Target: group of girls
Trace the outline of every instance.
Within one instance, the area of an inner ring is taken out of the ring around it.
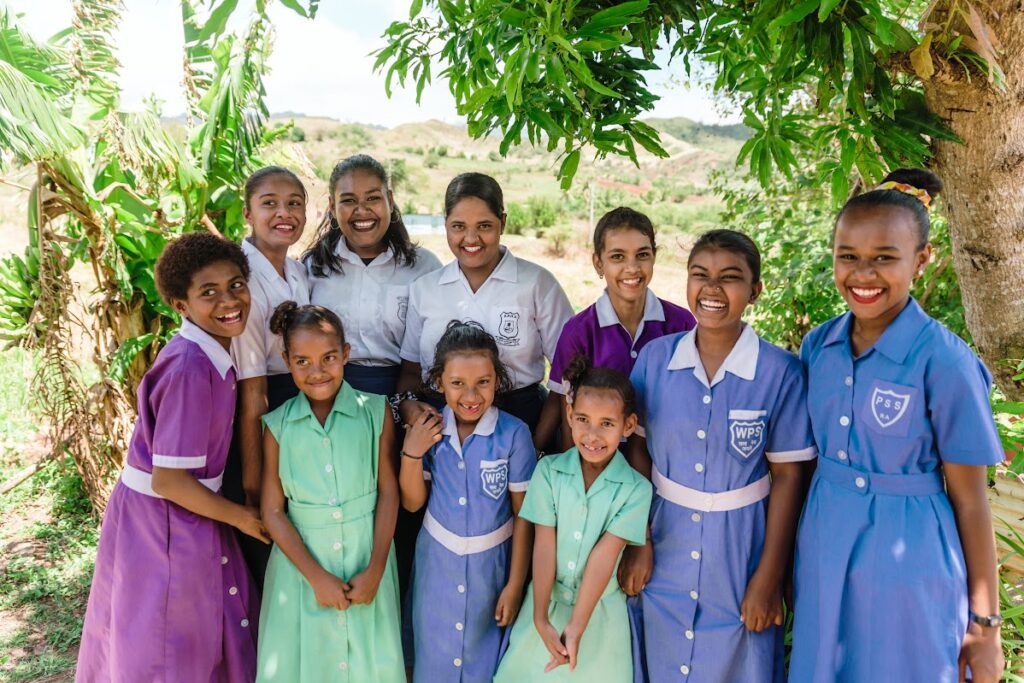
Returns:
[[[252,230],[241,247],[209,234],[192,232],[168,244],[156,268],[157,285],[183,322],[137,390],[139,418],[124,469],[106,509],[78,664],[78,681],[516,681],[703,682],[814,681],[998,681],[1002,670],[993,532],[985,495],[986,468],[1003,455],[987,400],[992,377],[967,345],[925,314],[908,291],[930,258],[928,205],[942,186],[929,172],[896,170],[880,187],[849,200],[836,219],[833,240],[835,282],[850,310],[809,333],[798,357],[762,340],[742,318],[762,291],[760,253],[751,238],[730,229],[700,235],[688,256],[685,309],[650,291],[657,251],[655,228],[644,214],[624,207],[608,212],[595,227],[593,266],[608,287],[596,302],[575,315],[554,276],[500,244],[506,216],[500,186],[489,176],[469,172],[453,179],[444,198],[450,264],[410,242],[382,165],[362,154],[339,162],[329,180],[329,206],[314,243],[299,263],[286,255],[304,229],[307,197],[299,178],[280,166],[260,170],[246,183],[244,215]],[[795,616],[788,667],[783,642],[784,602]]]

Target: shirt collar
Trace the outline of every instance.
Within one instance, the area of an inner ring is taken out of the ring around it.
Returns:
[[[912,346],[930,318],[912,296],[904,308],[889,325],[872,347],[896,363],[903,364]],[[849,343],[853,314],[848,311],[830,330],[824,341],[825,346],[837,343]]]
[[[242,240],[241,248],[248,260],[251,270],[264,281],[275,282],[283,282],[274,265],[269,260],[248,238]],[[286,258],[284,267],[285,273],[285,283],[291,288],[295,281],[301,279],[302,266],[290,258]]]
[[[385,251],[375,257],[369,264],[365,264],[360,256],[351,250],[348,246],[344,236],[339,238],[334,250],[336,255],[346,261],[359,266],[378,265],[385,263],[394,257],[393,249],[389,246]]]
[[[687,333],[677,343],[676,348],[667,366],[667,370],[693,369],[695,375],[703,384],[709,388],[724,379],[724,373],[728,372],[747,381],[751,381],[755,378],[760,344],[758,336],[749,325],[745,324],[739,338],[712,380],[709,383],[696,346],[696,329]]]
[[[517,260],[507,247],[498,247],[502,255],[498,263],[487,279],[501,280],[511,282],[517,282],[518,268]],[[449,284],[465,278],[460,268],[457,258],[443,267],[439,280],[440,285]]]
[[[351,416],[356,415],[358,407],[354,389],[344,380],[332,406],[332,412],[337,412]],[[300,391],[296,398],[295,408],[288,417],[289,421],[296,421],[307,417],[316,418],[306,395]]]
[[[228,351],[215,339],[203,329],[186,318],[182,318],[182,322],[179,332],[180,336],[198,345],[214,366],[221,378],[225,378],[229,370],[235,367]]]
[[[599,476],[599,480],[621,483],[628,483],[633,479],[634,471],[620,451],[617,450],[604,470]],[[555,456],[547,456],[554,458],[551,464],[551,468],[563,473],[578,476],[582,483],[582,468],[578,449],[574,446],[563,454]],[[590,491],[594,491],[594,485],[592,484]],[[594,484],[599,483],[595,480]]]
[[[448,436],[453,449],[462,457],[462,443],[459,438],[457,421],[451,408],[447,405],[443,408],[442,415],[443,421],[442,434]],[[488,436],[494,434],[499,415],[499,410],[492,405],[477,422],[471,435]]]
[[[595,304],[595,310],[599,326],[606,327],[621,324],[608,295],[606,288]],[[647,289],[645,302],[641,322],[657,321],[664,322],[665,318],[664,308],[661,302],[650,289]]]

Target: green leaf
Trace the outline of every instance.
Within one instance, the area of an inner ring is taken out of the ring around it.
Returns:
[[[410,6],[409,15],[409,20],[415,19],[419,14],[422,8],[423,0],[413,0]]]
[[[561,181],[561,189],[566,191],[571,187],[572,181],[578,169],[580,161],[581,154],[579,149],[575,149],[566,156],[561,165],[558,172],[558,176]]]
[[[819,7],[820,0],[804,0],[777,18],[770,22],[769,29],[776,30],[788,26],[797,22],[801,21]]]
[[[126,379],[129,370],[135,359],[141,351],[154,342],[156,335],[152,333],[148,333],[126,340],[115,350],[110,359],[108,367],[108,377],[119,383],[123,383]]]
[[[650,0],[635,0],[630,2],[622,2],[597,12],[579,29],[578,35],[592,35],[610,28],[621,27],[638,20],[637,16],[647,10]]]
[[[818,19],[822,24],[828,17],[839,3],[842,0],[822,0],[818,12]]]

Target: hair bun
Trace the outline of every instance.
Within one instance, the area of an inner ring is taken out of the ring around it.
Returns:
[[[562,382],[575,389],[584,377],[594,367],[589,357],[583,354],[578,354],[570,360],[563,372]]]
[[[276,335],[282,335],[288,328],[299,307],[296,301],[285,301],[275,308],[269,322],[269,328],[271,332]]]
[[[944,188],[942,180],[934,172],[924,169],[900,168],[892,171],[882,180],[882,183],[893,182],[909,185],[915,188],[926,191],[931,198],[938,196]]]

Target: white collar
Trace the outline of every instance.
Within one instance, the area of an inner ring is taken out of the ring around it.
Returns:
[[[518,270],[517,260],[508,248],[499,246],[502,255],[498,263],[485,282],[492,279],[513,282],[517,282]],[[452,283],[465,278],[456,258],[442,268],[438,284],[442,285]]]
[[[223,380],[230,369],[235,368],[229,352],[207,332],[186,318],[182,318],[182,322],[179,332],[180,336],[198,345],[212,363]]]
[[[621,324],[608,295],[606,288],[602,294],[595,303],[595,310],[599,327],[606,327]],[[646,297],[641,322],[656,321],[664,322],[666,318],[662,303],[648,287]]]
[[[442,434],[448,436],[453,448],[461,458],[463,456],[462,443],[459,438],[457,422],[452,409],[448,406],[444,406],[442,413],[443,421]],[[479,419],[471,435],[489,436],[493,434],[499,417],[499,410],[492,405]]]
[[[251,270],[263,280],[274,282],[283,280],[274,266],[269,260],[249,239],[245,237],[242,241],[241,247],[248,260]],[[290,258],[286,257],[284,266],[286,283],[298,277],[298,270],[302,267]]]
[[[759,351],[759,338],[751,326],[744,324],[743,331],[732,349],[718,370],[713,380],[709,383],[696,346],[696,329],[689,332],[678,342],[675,350],[667,366],[667,370],[693,369],[695,375],[708,389],[724,379],[724,373],[728,372],[744,380],[751,381],[755,378]]]
[[[393,249],[389,246],[385,251],[375,257],[369,264],[365,264],[360,256],[354,252],[349,248],[343,234],[338,240],[334,250],[336,255],[344,260],[359,266],[379,265],[385,263],[394,257]]]

